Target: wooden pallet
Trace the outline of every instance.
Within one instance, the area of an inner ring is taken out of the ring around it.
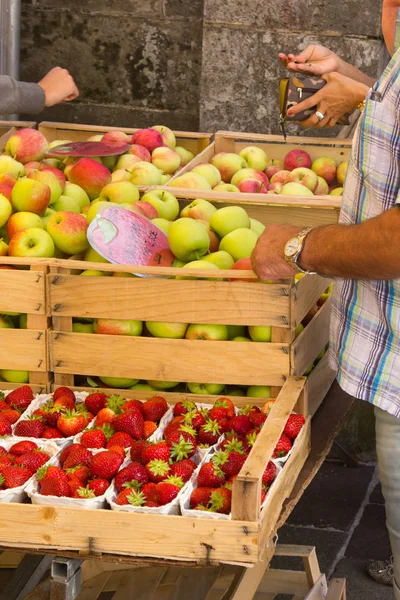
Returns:
[[[36,128],[36,123],[28,121],[27,122],[23,121],[4,121],[0,120],[0,152],[3,151],[8,140],[18,129],[25,128]]]

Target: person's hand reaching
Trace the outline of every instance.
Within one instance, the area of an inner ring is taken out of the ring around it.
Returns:
[[[332,51],[320,45],[310,45],[298,55],[279,53],[279,58],[282,64],[290,71],[299,72],[310,75],[320,76],[335,72],[339,72],[341,63],[341,59]]]
[[[67,70],[60,67],[53,67],[38,84],[44,90],[45,96],[45,106],[50,107],[59,103],[73,100],[79,95],[79,91],[72,77]]]

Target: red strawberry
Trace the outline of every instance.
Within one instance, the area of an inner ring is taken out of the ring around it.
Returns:
[[[231,510],[231,502],[232,492],[227,488],[222,487],[212,492],[211,497],[209,503],[211,511],[223,514],[229,514]]]
[[[0,457],[0,472],[5,467],[10,466],[14,464],[14,460],[9,456],[5,455],[2,454]]]
[[[24,385],[24,386],[12,391],[7,395],[5,399],[6,403],[12,406],[18,410],[22,411],[26,410],[32,401],[34,397],[33,393],[31,389],[28,385]]]
[[[12,425],[16,423],[20,417],[21,416],[19,411],[15,409],[8,409],[10,410],[6,410],[1,413],[1,418],[6,420]]]
[[[215,406],[209,411],[208,416],[208,418],[212,420],[220,421],[222,419],[229,418],[228,413],[229,415],[229,409],[222,406]]]
[[[154,502],[158,504],[159,502],[158,494],[157,489],[157,484],[153,482],[149,482],[147,483],[146,483],[142,486],[141,491],[145,497],[147,502]]]
[[[179,493],[180,489],[178,486],[170,482],[164,481],[157,484],[157,491],[160,505],[164,505],[168,504],[174,500]]]
[[[129,400],[125,401],[121,408],[122,412],[125,412],[132,409],[133,408],[138,408],[142,414],[143,415],[144,415],[143,408],[143,404],[140,400],[134,399]]]
[[[101,496],[106,492],[110,485],[108,481],[104,479],[94,479],[88,484],[88,488],[94,492],[95,497]]]
[[[210,487],[199,487],[194,489],[191,495],[190,500],[190,506],[193,510],[199,506],[206,507],[210,501],[211,495],[215,490],[214,488]]]
[[[173,411],[174,416],[177,416],[184,415],[191,411],[196,410],[196,405],[192,400],[186,399],[187,400],[178,401],[175,405]]]
[[[301,430],[305,422],[305,418],[299,414],[291,414],[288,419],[285,426],[283,433],[291,440],[293,440],[297,437]]]
[[[76,435],[82,431],[86,426],[86,420],[84,415],[75,410],[71,411],[67,410],[65,413],[60,416],[57,422],[57,427],[65,437],[72,437]]]
[[[40,420],[32,418],[32,419],[23,420],[16,424],[14,434],[20,437],[41,438],[46,425]]]
[[[75,399],[71,399],[70,397],[63,396],[59,396],[54,402],[54,407],[61,409],[73,410],[75,407]]]
[[[45,427],[45,428],[42,434],[42,438],[45,439],[59,439],[63,437],[62,435],[57,428],[51,427]]]
[[[38,448],[37,444],[31,441],[22,441],[17,443],[10,447],[9,452],[9,454],[11,454],[15,456],[21,456]]]
[[[246,435],[247,444],[248,444],[250,450],[253,447],[260,432],[260,429],[254,428],[255,429],[251,429]]]
[[[97,415],[101,409],[105,408],[107,398],[106,394],[98,392],[87,395],[85,401],[85,405],[89,412],[93,414],[93,415]]]
[[[134,462],[143,462],[142,459],[142,455],[143,451],[149,444],[150,443],[144,440],[139,440],[141,441],[135,441],[130,450],[130,457],[133,463]]]
[[[226,450],[236,452],[243,454],[249,452],[249,447],[246,438],[241,437],[234,434],[227,434],[224,439],[219,446],[220,450]]]
[[[53,399],[54,401],[61,397],[68,397],[74,401],[75,403],[75,395],[73,391],[69,388],[64,386],[57,388],[53,394]]]
[[[129,434],[122,431],[118,431],[111,436],[107,443],[106,447],[107,449],[113,446],[120,446],[123,448],[131,448],[134,442],[133,438]]]
[[[48,411],[44,408],[39,408],[35,410],[34,410],[32,414],[35,417],[39,419],[44,423],[47,424],[48,420]]]
[[[71,492],[70,487],[68,482],[59,479],[45,478],[41,484],[40,491],[41,495],[49,496],[64,497],[71,497]]]
[[[45,416],[48,426],[55,428],[57,427],[57,422],[62,413],[65,412],[62,408],[63,407],[59,407],[49,406],[46,411]]]
[[[7,454],[7,450],[4,447],[0,446],[0,456],[6,454]]]
[[[84,484],[83,483],[80,479],[73,477],[68,482],[69,487],[70,491],[70,496],[73,497],[78,497],[78,490],[83,489]]]
[[[228,421],[227,426],[227,431],[233,431],[239,435],[245,436],[252,428],[252,424],[248,416],[244,415],[238,415],[233,417]]]
[[[185,416],[184,421],[185,425],[188,425],[198,431],[202,425],[206,424],[206,419],[203,413],[197,410],[196,410],[188,412]]]
[[[167,434],[164,432],[164,438],[168,446],[171,448],[173,444],[179,443],[183,437],[184,442],[189,442],[195,449],[197,445],[197,432],[193,428],[184,425],[180,425],[178,429],[173,430]]]
[[[111,423],[117,415],[121,414],[121,408],[125,401],[122,396],[113,395],[107,398],[105,407],[98,412],[96,419],[96,425],[99,427],[105,423]]]
[[[0,481],[5,489],[9,489],[19,487],[23,485],[32,476],[32,472],[27,468],[23,466],[12,465],[2,468],[0,476]]]
[[[233,403],[229,398],[225,397],[221,397],[214,403],[214,407],[221,407],[226,408],[228,412],[227,417],[231,418],[235,416],[235,407]]]
[[[77,466],[65,469],[66,474],[69,481],[73,479],[78,479],[81,483],[81,485],[86,485],[89,478],[90,471],[88,466],[84,465],[77,465]]]
[[[158,396],[154,396],[148,400],[143,403],[143,412],[145,420],[150,421],[159,422],[168,409],[168,405],[164,397]]]
[[[133,489],[128,487],[119,493],[115,501],[116,504],[121,505],[127,505],[129,504],[133,506],[141,506],[145,504],[145,498],[142,492]]]
[[[156,443],[147,445],[148,446],[142,450],[141,459],[144,465],[155,459],[157,459],[168,462],[170,457],[170,449],[165,441],[161,441]]]
[[[181,432],[182,431],[177,431],[169,436],[167,443],[170,448],[170,453],[171,459],[175,462],[190,458],[195,454],[197,446],[197,442],[195,438],[189,439],[185,439]]]
[[[149,439],[157,429],[158,428],[156,423],[152,421],[144,421],[144,431],[143,436],[145,439]]]
[[[31,472],[32,475],[50,459],[49,455],[39,450],[34,450],[16,458],[16,464],[28,468]]]
[[[92,478],[96,478],[105,479],[110,481],[117,473],[123,461],[123,458],[114,452],[106,450],[94,455],[91,462],[90,469]]]
[[[105,433],[100,429],[94,428],[87,431],[83,432],[80,442],[83,447],[88,448],[94,448],[98,449],[106,447],[107,439]]]
[[[189,459],[184,459],[171,465],[171,474],[179,477],[185,482],[189,481],[194,471],[197,467],[196,463]]]
[[[251,411],[248,416],[253,427],[256,428],[261,428],[267,418],[267,414],[263,413],[260,410],[259,412],[255,411]]]
[[[52,466],[44,466],[39,469],[37,473],[37,479],[42,485],[43,481],[54,480],[58,481],[62,481],[68,484],[68,477],[66,473],[60,467],[51,465]]]
[[[71,451],[66,459],[63,464],[63,468],[67,469],[75,467],[79,465],[83,465],[89,467],[91,463],[93,457],[91,452],[86,448],[81,445],[79,445]]]
[[[157,483],[162,481],[166,479],[170,474],[170,467],[167,461],[159,460],[155,459],[146,464],[145,467],[150,481]]]
[[[206,424],[201,427],[199,433],[199,441],[202,445],[211,446],[217,443],[219,439],[223,432],[223,431],[219,422],[214,420],[209,420]]]
[[[118,473],[115,478],[115,485],[118,492],[122,490],[125,484],[131,482],[137,482],[140,484],[147,483],[149,479],[146,469],[142,464],[133,462],[119,472]]]
[[[263,486],[262,485],[261,492],[261,505],[263,504],[266,498],[268,490],[269,489]]]
[[[12,430],[11,425],[9,421],[0,417],[0,437],[3,436],[7,436],[12,434]]]
[[[247,454],[242,454],[237,452],[219,451],[212,456],[212,462],[221,469],[227,479],[238,474],[239,473],[247,458]]]
[[[225,478],[224,474],[220,468],[211,461],[202,466],[198,474],[198,487],[210,487],[217,488],[225,483]]]
[[[61,466],[63,466],[70,453],[73,450],[79,447],[81,447],[81,444],[75,443],[65,446],[61,452],[59,459]]]
[[[262,478],[262,484],[265,486],[270,486],[276,477],[277,473],[277,468],[275,464],[271,461],[269,461],[264,471]]]
[[[2,412],[4,410],[8,410],[10,408],[9,404],[7,404],[4,400],[0,400],[0,412]],[[3,395],[2,397],[4,397]]]
[[[139,440],[143,438],[144,426],[144,421],[143,417],[141,413],[138,409],[132,409],[119,416],[115,417],[112,423],[113,428],[117,431],[122,431],[127,433],[133,437],[134,439]]]
[[[291,449],[292,445],[292,444],[289,438],[284,434],[282,434],[279,439],[273,454],[273,458],[280,458],[286,456]]]

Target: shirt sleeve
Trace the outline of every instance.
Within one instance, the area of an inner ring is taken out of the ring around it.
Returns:
[[[38,113],[42,111],[45,105],[45,97],[44,90],[37,84],[17,81],[8,76],[3,76],[0,76],[0,114],[6,115],[15,113],[28,114]]]

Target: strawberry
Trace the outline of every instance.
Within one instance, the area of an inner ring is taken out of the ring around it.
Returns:
[[[105,407],[107,398],[106,394],[98,392],[90,394],[86,397],[85,401],[85,405],[89,412],[96,416],[99,412],[99,411]]]
[[[130,457],[133,463],[134,462],[143,462],[141,457],[142,457],[143,450],[148,446],[149,442],[148,442],[144,440],[139,440],[141,441],[135,441],[130,450]]]
[[[10,447],[9,452],[9,454],[11,454],[15,456],[21,456],[38,448],[37,444],[31,441],[22,441],[17,443]]]
[[[227,434],[224,439],[219,446],[220,450],[225,450],[242,453],[240,454],[248,453],[249,447],[246,438],[243,438],[234,434]]]
[[[299,414],[291,414],[287,421],[283,432],[289,439],[293,441],[297,437],[301,430],[305,422],[305,418]]]
[[[101,496],[106,492],[110,485],[108,481],[104,479],[94,479],[88,484],[88,488],[94,492],[95,497]]]
[[[153,482],[150,482],[146,483],[142,486],[141,491],[145,497],[146,501],[149,502],[154,502],[158,504],[159,502],[158,494],[157,489],[157,484]]]
[[[91,463],[93,457],[91,452],[86,448],[81,445],[79,445],[71,451],[66,459],[63,464],[63,468],[67,469],[75,467],[79,465],[83,465],[89,467]]]
[[[144,431],[143,435],[144,439],[149,439],[157,429],[158,428],[156,423],[152,421],[144,421]]]
[[[121,414],[121,408],[125,401],[122,396],[113,395],[107,398],[105,407],[98,412],[96,419],[96,425],[99,427],[105,423],[111,423],[117,415]]]
[[[138,482],[139,484],[148,483],[149,477],[146,468],[142,464],[133,462],[123,469],[119,471],[115,478],[115,485],[118,492],[122,490],[125,484],[131,482]]]
[[[105,448],[109,448],[113,446],[120,446],[123,448],[131,448],[134,442],[133,438],[129,434],[122,431],[120,431],[113,434],[108,441]]]
[[[154,396],[148,400],[143,403],[143,414],[145,420],[150,421],[159,422],[168,409],[168,405],[164,397],[158,396]]]
[[[120,446],[115,446],[115,445],[107,448],[107,450],[108,450],[115,453],[120,456],[124,461],[125,457],[125,449]]]
[[[223,432],[219,422],[214,420],[208,420],[205,425],[200,428],[199,435],[199,441],[202,445],[211,446],[217,443],[220,437]]]
[[[144,431],[144,421],[143,417],[141,413],[138,409],[132,409],[119,416],[115,417],[112,423],[113,428],[117,431],[121,431],[125,432],[129,434],[136,440],[142,439]]]
[[[57,388],[53,394],[53,399],[54,401],[61,397],[68,397],[75,402],[75,395],[73,391],[69,388],[64,386]]]
[[[215,490],[214,488],[210,487],[199,487],[194,489],[190,497],[190,506],[193,510],[199,506],[206,507],[210,501],[211,495]]]
[[[215,453],[212,459],[213,464],[219,467],[222,471],[227,479],[238,474],[239,473],[247,458],[247,454],[243,454],[236,452],[220,451]]]
[[[248,416],[253,427],[256,428],[261,428],[267,418],[266,414],[261,412],[251,411]]]
[[[107,439],[105,433],[100,429],[94,428],[87,431],[83,432],[80,442],[83,447],[88,448],[94,448],[98,449],[101,448],[105,448],[107,443]]]
[[[173,411],[174,416],[178,416],[187,414],[187,413],[197,409],[196,405],[192,400],[186,399],[187,400],[178,401],[175,405]]]
[[[5,455],[1,455],[0,458],[0,472],[5,467],[10,466],[14,464],[14,460],[9,456]]]
[[[71,497],[71,492],[69,483],[60,479],[44,478],[41,484],[40,491],[41,495],[47,496],[66,497]]]
[[[15,488],[24,485],[32,475],[32,472],[27,468],[23,466],[13,465],[4,467],[1,471],[0,480],[5,489]]]
[[[65,446],[61,452],[59,459],[61,466],[64,466],[64,463],[68,457],[70,453],[71,452],[75,449],[82,446],[80,445],[82,444],[74,443],[66,446]]]
[[[52,466],[44,466],[39,469],[37,473],[37,479],[41,484],[45,481],[51,480],[62,481],[68,484],[68,477],[61,467],[50,465]]]
[[[8,409],[10,410],[6,410],[1,413],[1,418],[6,420],[12,425],[16,423],[20,417],[21,416],[18,410],[14,409]]]
[[[277,473],[277,468],[275,464],[271,461],[269,461],[264,471],[262,478],[262,484],[265,486],[270,486],[276,477]]]
[[[117,473],[123,461],[123,458],[114,452],[106,450],[94,455],[91,462],[90,469],[91,474],[92,478],[96,478],[105,479],[110,481]]]
[[[12,391],[7,395],[5,399],[6,403],[10,405],[20,411],[26,410],[32,401],[34,397],[33,393],[31,389],[28,385],[24,385],[24,386]]]
[[[122,491],[117,497],[115,502],[120,505],[124,505],[129,504],[133,506],[141,506],[145,504],[145,499],[143,494],[139,491],[132,489],[128,488]]]
[[[146,501],[144,505],[142,506],[154,508],[156,507],[158,507],[161,505],[157,502],[151,501]]]
[[[194,471],[197,467],[196,463],[189,459],[184,459],[171,465],[171,474],[179,477],[185,482],[189,481]]]
[[[70,490],[70,496],[73,497],[78,497],[77,493],[79,489],[83,489],[83,482],[79,479],[75,477],[73,477],[68,481],[68,485]]]
[[[4,447],[0,446],[0,456],[6,454],[7,454],[7,450]]]
[[[213,491],[209,502],[209,506],[211,511],[216,512],[222,514],[229,514],[231,510],[231,500],[232,492],[227,488],[222,487],[218,489]]]
[[[225,477],[223,471],[211,461],[202,466],[198,474],[198,487],[210,487],[217,488],[225,483]]]
[[[19,465],[28,468],[31,472],[32,475],[50,459],[49,455],[39,450],[34,450],[16,458],[15,462]]]
[[[86,424],[86,420],[84,415],[75,410],[68,410],[60,416],[57,422],[57,427],[65,437],[72,437],[78,434],[85,428]]]
[[[128,400],[123,403],[121,408],[122,412],[125,412],[132,409],[133,408],[138,408],[144,417],[143,407],[143,403],[139,400],[135,399],[130,399],[132,400]]]
[[[254,428],[255,429],[251,429],[246,435],[246,439],[250,450],[253,447],[260,432],[260,429]]]
[[[96,421],[95,422],[97,427],[101,427],[105,424],[111,424],[116,416],[116,413],[111,409],[106,407],[102,409],[99,412],[96,417]]]
[[[286,456],[291,449],[292,445],[292,444],[289,438],[284,434],[282,434],[279,439],[273,454],[273,458],[280,458]]]
[[[14,434],[20,437],[41,438],[45,427],[44,423],[38,419],[33,418],[31,419],[23,420],[16,424]]]
[[[49,427],[56,428],[57,426],[57,422],[62,413],[65,412],[61,407],[48,406],[46,412],[46,420]]]
[[[164,431],[164,438],[168,446],[171,447],[172,445],[181,441],[181,437],[186,442],[190,442],[195,449],[197,445],[197,432],[191,427],[183,425],[179,425],[178,429],[173,430],[167,434]]]
[[[153,444],[149,444],[146,448],[144,448],[141,455],[141,459],[144,464],[156,459],[168,462],[170,457],[170,449],[165,441],[161,441]]]
[[[215,406],[209,411],[208,416],[209,419],[218,421],[218,422],[222,419],[229,418],[228,415],[229,413],[228,408],[226,408],[222,406]]]
[[[167,442],[170,447],[170,453],[171,459],[175,462],[190,458],[195,454],[197,446],[196,440],[193,441],[189,440],[185,440],[183,435],[178,430],[175,434],[171,434]]]
[[[227,418],[231,418],[235,416],[235,407],[233,403],[229,398],[225,397],[221,397],[214,403],[214,407],[222,407],[226,409],[227,409],[228,413],[227,414]]]
[[[45,427],[45,428],[42,434],[42,438],[45,439],[59,439],[63,437],[62,435],[57,428],[51,427]]]
[[[71,399],[70,397],[63,396],[59,396],[54,402],[54,407],[56,407],[62,409],[73,410],[75,407],[75,399]]]
[[[185,415],[184,420],[184,424],[187,425],[191,426],[193,428],[198,431],[202,425],[206,424],[206,419],[204,415],[201,411],[197,410],[193,410],[195,411],[190,411]]]
[[[77,466],[65,469],[66,474],[69,481],[73,479],[78,479],[81,483],[81,485],[86,485],[89,478],[90,471],[88,466],[84,465],[77,465]]]
[[[44,423],[47,424],[48,422],[48,411],[44,408],[39,408],[35,410],[34,410],[32,414],[32,416],[33,416],[39,419]]]
[[[227,426],[227,431],[232,431],[238,434],[244,436],[252,429],[252,425],[250,420],[248,416],[244,415],[238,415],[233,417],[228,421]]]
[[[178,486],[170,482],[164,481],[157,484],[157,491],[160,505],[164,505],[168,504],[174,500],[179,493],[180,489]]]
[[[7,404],[4,400],[0,400],[0,412],[2,412],[4,410],[8,410],[10,408],[9,404]]]
[[[0,417],[0,437],[3,436],[7,436],[12,434],[12,430],[11,425],[9,421]]]
[[[261,505],[263,504],[266,498],[268,491],[268,486],[262,486],[261,491]]]
[[[170,474],[170,467],[168,462],[162,460],[154,459],[146,464],[145,467],[150,481],[157,483],[162,481],[166,479]]]

